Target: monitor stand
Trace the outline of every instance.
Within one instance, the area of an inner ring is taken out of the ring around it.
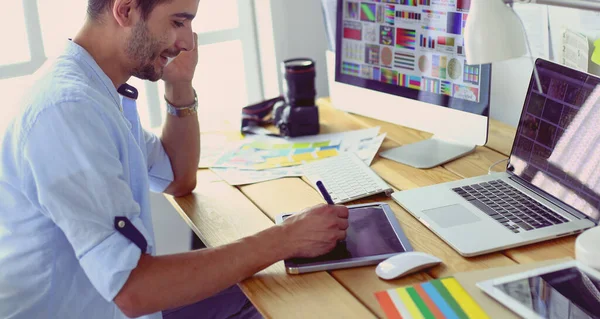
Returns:
[[[385,158],[414,167],[422,169],[427,168],[432,168],[448,162],[468,154],[474,151],[476,147],[475,145],[465,145],[450,141],[434,136],[430,139],[406,145],[381,152],[379,155]]]

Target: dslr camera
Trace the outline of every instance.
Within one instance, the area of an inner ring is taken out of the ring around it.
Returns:
[[[294,137],[318,134],[320,130],[318,109],[315,104],[315,98],[316,94],[315,85],[315,80],[316,74],[314,61],[307,58],[288,59],[282,63],[282,72],[285,78],[284,85],[284,96],[285,103],[276,104],[273,111],[273,124],[280,130],[280,135],[290,137]]]

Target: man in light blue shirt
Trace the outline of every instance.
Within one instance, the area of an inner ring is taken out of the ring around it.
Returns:
[[[338,206],[317,206],[289,219],[283,224],[225,246],[175,255],[156,257],[149,203],[149,190],[180,196],[187,194],[195,188],[199,148],[199,132],[194,90],[191,84],[198,57],[196,36],[190,26],[198,7],[198,0],[89,0],[88,20],[76,37],[68,43],[66,50],[39,79],[23,103],[21,112],[3,135],[0,154],[0,318],[122,318],[126,317],[177,318],[193,314],[199,317],[250,317],[258,315],[234,285],[277,261],[292,257],[313,257],[328,252],[346,235],[348,210]],[[160,139],[141,128],[131,90],[119,90],[131,76],[154,81],[164,79],[169,113]]]

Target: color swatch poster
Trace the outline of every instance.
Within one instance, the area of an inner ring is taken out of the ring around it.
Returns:
[[[454,319],[489,319],[489,317],[483,310],[462,287],[455,278],[449,277],[412,286],[399,288],[378,292],[375,295],[380,305],[389,319],[439,319],[443,318]]]
[[[449,96],[474,102],[480,102],[480,66],[467,65],[464,50],[464,36],[471,0],[344,0],[342,43],[341,51],[343,68],[342,73],[348,75],[400,86],[431,93]],[[377,67],[379,77],[375,76],[373,70]],[[358,46],[363,50],[357,51]],[[357,57],[357,53],[363,56]]]

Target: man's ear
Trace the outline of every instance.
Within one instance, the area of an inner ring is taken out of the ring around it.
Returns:
[[[133,26],[137,21],[137,0],[115,0],[113,4],[112,11],[113,16],[118,24],[123,27]]]

